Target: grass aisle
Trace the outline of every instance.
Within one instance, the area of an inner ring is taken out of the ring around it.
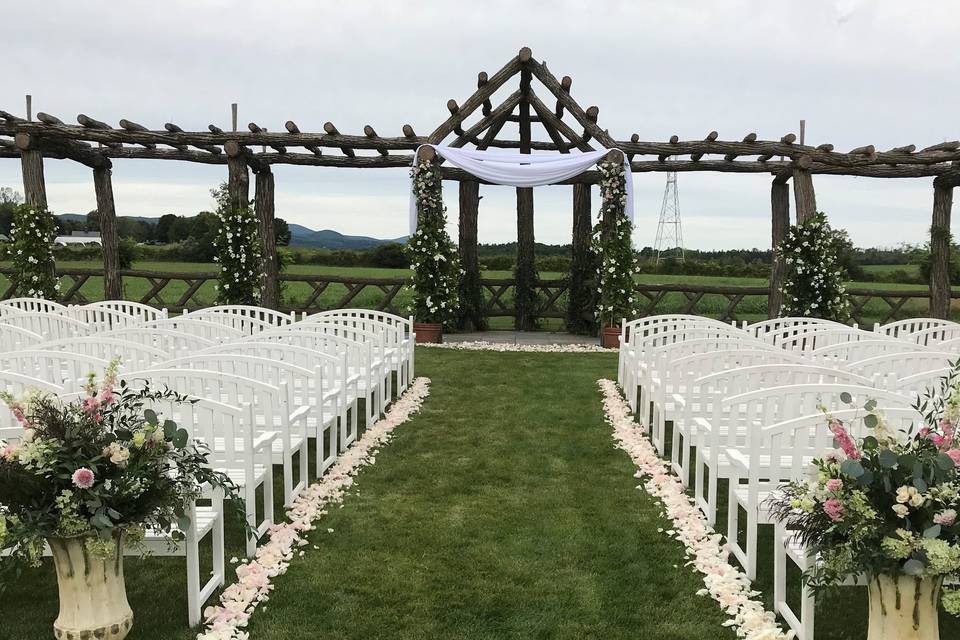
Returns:
[[[418,374],[432,377],[431,393],[418,416],[397,430],[391,444],[380,453],[376,465],[360,473],[356,494],[322,520],[310,540],[321,548],[295,560],[287,574],[277,579],[272,599],[252,618],[251,637],[257,640],[322,638],[326,640],[367,639],[639,638],[683,639],[731,637],[715,604],[693,595],[703,585],[683,564],[681,547],[656,530],[664,524],[653,501],[637,489],[629,458],[613,447],[610,430],[603,420],[595,379],[615,374],[615,354],[534,354],[433,351],[418,351]]]

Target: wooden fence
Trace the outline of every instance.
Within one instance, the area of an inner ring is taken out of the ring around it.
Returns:
[[[334,308],[357,307],[384,310],[404,315],[411,296],[406,279],[349,277],[331,275],[281,274],[282,306],[285,310],[312,312]],[[728,321],[737,320],[757,321],[766,317],[768,288],[764,287],[722,286],[695,284],[637,284],[635,292],[640,298],[643,316],[661,313],[687,313],[704,315]],[[216,271],[179,272],[152,271],[132,269],[122,271],[124,298],[176,311],[215,305]],[[929,316],[929,291],[923,287],[897,289],[849,289],[853,320],[863,326],[902,318]],[[103,298],[103,271],[98,269],[64,268],[57,271],[61,281],[61,303],[82,304]],[[484,315],[491,318],[515,316],[513,298],[515,282],[511,279],[481,279],[485,302]],[[541,280],[538,286],[538,317],[556,322],[566,316],[568,284],[564,279]],[[18,294],[9,277],[14,271],[8,267],[0,267],[0,300],[14,297]],[[951,292],[952,301],[960,297],[960,292]]]

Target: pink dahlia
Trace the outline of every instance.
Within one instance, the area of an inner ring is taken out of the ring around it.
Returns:
[[[945,527],[950,527],[956,522],[957,514],[955,510],[951,509],[946,510],[934,515],[933,520],[934,523]]]
[[[946,453],[954,462],[955,466],[960,466],[960,448],[955,448],[947,451]]]
[[[81,489],[87,489],[93,486],[95,478],[93,471],[84,467],[76,469],[72,476],[72,481],[75,486]]]
[[[825,485],[826,489],[831,492],[838,492],[842,490],[843,486],[843,481],[839,479],[828,479]]]
[[[823,509],[826,514],[832,521],[837,522],[842,520],[844,512],[844,508],[841,502],[835,498],[831,498],[823,503]]]

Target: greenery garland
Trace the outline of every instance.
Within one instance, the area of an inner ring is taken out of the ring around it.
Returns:
[[[214,241],[216,254],[213,258],[220,266],[216,288],[218,304],[236,304],[259,305],[261,297],[260,281],[261,252],[256,215],[248,206],[238,208],[231,205],[227,191],[222,187],[211,191],[218,203],[216,215],[220,223]]]
[[[446,231],[446,208],[443,202],[441,177],[435,167],[430,162],[417,162],[411,170],[412,187],[416,201],[418,220],[417,230],[410,238],[405,249],[413,271],[411,282],[413,297],[410,310],[418,322],[451,325],[455,318],[458,305],[458,281],[461,271],[457,249]]]
[[[849,303],[843,282],[847,279],[847,271],[841,260],[842,253],[849,242],[846,232],[832,229],[828,223],[825,214],[820,212],[801,223],[790,227],[786,238],[777,248],[777,252],[783,258],[786,270],[783,288],[784,300],[780,315],[784,317],[814,317],[843,322],[850,317]]]
[[[592,246],[594,252],[600,259],[597,271],[597,282],[599,297],[597,316],[602,326],[617,326],[624,317],[628,319],[638,316],[639,311],[634,290],[634,277],[636,262],[632,246],[632,225],[625,215],[626,195],[626,185],[623,163],[605,161],[598,164],[602,200],[600,217],[594,229]]]
[[[56,223],[52,214],[47,210],[24,204],[19,206],[14,210],[10,230],[12,242],[6,251],[15,271],[11,278],[16,287],[17,294],[21,296],[57,300],[60,289],[60,282],[56,275],[52,244],[56,234]]]

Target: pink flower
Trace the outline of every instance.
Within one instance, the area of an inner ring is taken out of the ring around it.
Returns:
[[[953,525],[956,521],[957,515],[956,511],[952,509],[949,509],[934,515],[933,520],[934,523],[942,526],[949,527]]]
[[[26,421],[25,413],[21,407],[15,406],[12,410],[14,416],[18,422],[23,423]]]
[[[88,413],[91,414],[95,413],[99,407],[100,401],[97,396],[89,396],[84,399],[83,404],[83,410]]]
[[[925,438],[930,434],[931,430],[929,427],[925,426],[920,429],[919,428],[918,434],[919,436]]]
[[[80,467],[72,474],[72,481],[75,486],[81,489],[87,489],[93,486],[95,477],[93,471],[84,467]]]
[[[844,512],[844,508],[841,502],[834,498],[832,498],[823,503],[823,509],[826,514],[832,521],[837,522],[842,520]]]
[[[838,492],[842,490],[843,486],[843,481],[839,479],[829,479],[826,483],[826,489],[831,492]]]
[[[834,435],[836,445],[839,446],[850,459],[858,460],[862,457],[853,439],[840,421],[836,419],[832,419],[828,425],[830,430]]]
[[[110,405],[115,401],[115,397],[112,388],[106,388],[100,392],[99,398],[101,403],[105,405]]]
[[[955,466],[960,466],[960,449],[956,448],[947,451],[946,453],[954,462]]]
[[[14,459],[16,455],[18,449],[17,445],[12,443],[8,443],[0,449],[0,458],[4,459],[9,461]]]

